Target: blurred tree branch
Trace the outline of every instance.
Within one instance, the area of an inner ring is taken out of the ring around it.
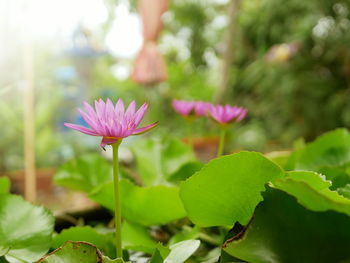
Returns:
[[[220,103],[223,102],[224,97],[227,91],[230,86],[229,79],[230,81],[230,76],[231,66],[233,62],[234,58],[234,49],[233,40],[235,39],[237,27],[237,15],[238,15],[241,3],[241,0],[231,0],[228,6],[228,12],[229,22],[226,34],[225,48],[223,60],[223,66],[221,83],[218,90],[216,97],[216,102]]]

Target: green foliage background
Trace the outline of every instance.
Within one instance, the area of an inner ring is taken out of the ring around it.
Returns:
[[[326,131],[339,127],[348,127],[350,123],[349,89],[350,85],[350,2],[345,0],[249,0],[240,3],[232,49],[233,61],[230,71],[229,87],[223,102],[243,106],[249,109],[248,119],[242,125],[232,128],[234,142],[230,146],[234,148],[265,151],[290,148],[294,140],[302,137],[309,141]],[[39,167],[54,166],[96,145],[87,139],[78,143],[75,132],[62,136],[61,121],[73,120],[78,101],[66,99],[78,87],[87,85],[88,89],[80,101],[110,97],[114,98],[121,97],[128,102],[134,99],[139,103],[149,101],[151,105],[146,121],[159,120],[161,124],[156,133],[186,136],[186,127],[182,118],[176,115],[170,106],[172,98],[213,101],[221,80],[225,34],[228,22],[227,11],[229,1],[205,0],[169,0],[169,9],[164,16],[164,27],[158,44],[167,61],[168,81],[154,86],[140,86],[129,78],[125,80],[117,79],[112,70],[112,66],[126,63],[132,68],[133,60],[124,61],[107,53],[95,59],[88,59],[85,64],[91,71],[86,79],[77,76],[68,83],[61,84],[54,76],[57,68],[64,66],[77,67],[77,62],[63,54],[57,57],[48,45],[37,43],[36,48],[36,131],[37,163]],[[20,59],[18,53],[0,80],[0,97],[4,101],[0,109],[0,120],[5,126],[0,144],[0,171],[22,169],[23,142],[21,80],[20,72],[13,70]],[[296,43],[299,48],[295,55],[283,62],[268,62],[267,57],[273,46],[284,44]],[[92,40],[102,46],[115,18],[114,9],[124,1],[104,0],[109,12],[107,19]],[[196,123],[195,132],[198,136],[218,135],[216,128],[202,120]],[[136,1],[128,1],[131,12],[137,12]],[[60,109],[71,109],[71,116],[63,115]]]
[[[239,12],[233,47],[234,61],[231,68],[231,74],[229,95],[224,97],[226,102],[243,105],[249,109],[251,118],[260,127],[267,138],[289,146],[295,138],[302,136],[309,140],[325,131],[341,126],[348,126],[350,121],[349,109],[350,65],[349,49],[348,45],[350,38],[350,22],[349,18],[350,2],[329,0],[321,1],[312,0],[308,1],[294,0],[289,1],[275,0],[254,0],[250,1],[242,1]],[[211,51],[220,59],[222,54],[223,28],[212,31],[213,21],[219,17],[225,15],[225,5],[209,6],[206,1],[173,1],[173,17],[176,22],[170,21],[170,26],[166,28],[173,33],[184,27],[190,28],[192,32],[188,41],[188,47],[191,51],[189,62],[195,69],[193,75],[203,71],[220,71],[203,58]],[[300,46],[296,56],[284,63],[268,63],[265,56],[273,45],[295,42]],[[218,83],[212,83],[217,87]]]

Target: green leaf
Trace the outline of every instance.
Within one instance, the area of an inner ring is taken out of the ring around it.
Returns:
[[[220,261],[218,262],[223,263],[233,263],[244,262],[248,262],[246,261],[245,261],[238,259],[235,257],[234,257],[226,252],[225,250],[221,250]]]
[[[178,183],[187,179],[191,176],[196,172],[200,170],[203,166],[203,163],[199,162],[189,162],[184,165],[177,171],[168,178],[168,180],[169,182]]]
[[[180,195],[190,218],[195,224],[202,226],[220,226],[231,225],[238,220],[242,224],[246,224],[251,217],[256,206],[262,199],[261,192],[265,191],[265,184],[278,178],[283,176],[284,174],[280,167],[260,154],[253,152],[242,152],[237,154],[229,155],[212,160],[197,173],[181,184]]]
[[[314,172],[295,171],[287,173],[288,176],[282,179],[278,179],[273,183],[276,188],[284,191],[293,196],[297,198],[298,202],[307,208],[314,211],[323,211],[332,210],[344,213],[350,216],[350,200],[344,197],[335,191],[331,191],[328,187],[332,184],[330,182],[325,180],[324,177]]]
[[[0,256],[13,257],[26,261],[32,262],[37,260],[47,252],[50,247],[51,241],[51,236],[53,232],[54,218],[48,210],[42,207],[33,205],[25,201],[19,196],[4,194],[0,194]]]
[[[317,172],[326,176],[327,180],[329,180],[332,182],[332,186],[330,188],[331,190],[335,190],[338,188],[345,186],[346,184],[350,184],[350,176],[344,167],[322,167],[318,169]]]
[[[157,244],[156,249],[150,261],[150,263],[182,263],[186,261],[190,256],[194,254],[199,247],[200,245],[200,241],[198,240],[185,240],[172,245],[168,248],[160,244]]]
[[[350,184],[345,185],[344,187],[340,188],[337,189],[337,192],[343,196],[349,199],[350,199]]]
[[[6,259],[5,257],[0,257],[0,263],[9,263]]]
[[[128,261],[129,262],[126,262],[123,260],[119,258],[117,259],[111,259],[105,256],[101,257],[103,258],[102,263],[132,263]],[[99,261],[98,263],[100,263]]]
[[[343,214],[332,211],[322,212],[314,212],[307,209],[296,202],[295,198],[282,191],[275,189],[269,189],[264,194],[264,201],[259,204],[251,221],[246,230],[235,237],[227,241],[224,246],[224,250],[232,256],[239,258],[248,262],[261,263],[306,263],[315,262],[319,263],[342,262],[349,262],[350,258],[349,252],[350,248],[350,218]]]
[[[163,263],[163,258],[160,253],[158,249],[156,249],[153,254],[149,262],[150,263]]]
[[[336,166],[343,165],[350,161],[350,136],[349,132],[345,129],[337,129],[337,130],[326,133],[319,137],[313,142],[308,144],[303,148],[297,151],[296,152],[294,163],[294,169],[299,170],[309,170],[318,171],[319,167],[330,166]]]
[[[139,225],[126,221],[124,221],[122,227],[122,232],[123,248],[128,249],[136,251],[141,251],[150,254],[152,254],[156,245],[156,241],[152,239],[147,229],[143,226]]]
[[[4,194],[9,193],[10,189],[10,181],[8,177],[0,177],[0,194]]]
[[[150,263],[164,263],[164,259],[169,255],[170,251],[170,249],[169,248],[165,246],[160,243],[159,242],[156,246],[156,248],[149,262]]]
[[[291,155],[291,152],[289,151],[272,151],[274,152],[270,152],[266,154],[265,153],[265,158],[266,157],[275,163],[282,167],[284,167],[286,166],[289,159]]]
[[[195,161],[195,157],[190,146],[183,143],[179,140],[174,138],[165,137],[163,138],[152,138],[138,141],[132,148],[136,158],[139,172],[143,183],[146,186],[155,186],[164,183],[172,174],[176,172],[185,164],[189,162]]]
[[[166,246],[165,246],[160,243],[159,242],[156,246],[156,248],[159,252],[162,257],[165,258],[170,254],[170,249]]]
[[[139,187],[127,180],[120,180],[122,215],[128,221],[147,226],[161,224],[165,224],[178,219],[185,217],[186,213],[184,209],[178,194],[179,188],[175,186],[167,186],[161,185],[150,187]],[[91,199],[108,208],[114,211],[114,192],[113,183],[109,182],[97,188],[89,195]]]
[[[220,258],[222,249],[221,246],[220,247],[216,247],[210,250],[205,256],[200,258],[200,262],[205,263],[218,263]]]
[[[182,231],[172,236],[168,243],[170,245],[186,240],[199,238],[198,237],[200,236],[200,228],[197,226],[193,227],[193,228],[186,226]]]
[[[97,247],[89,243],[85,242],[66,242],[63,246],[57,249],[40,260],[38,263],[97,263],[124,263],[123,259],[115,259],[113,260],[107,257],[102,255],[102,254]]]
[[[55,174],[54,181],[57,185],[63,186],[71,189],[85,192],[89,192],[95,187],[105,182],[109,181],[113,179],[112,174],[112,166],[101,156],[97,154],[87,154],[72,160],[68,162],[61,166],[57,173]]]
[[[66,241],[82,241],[92,243],[98,247],[104,254],[110,257],[115,257],[115,248],[113,240],[113,233],[109,233],[105,234],[100,233],[96,230],[89,226],[82,226],[84,227],[76,226],[78,227],[73,227],[64,230],[53,238],[52,248],[56,249],[63,245]]]
[[[200,245],[200,241],[198,240],[187,240],[180,242],[170,246],[170,251],[169,255],[165,258],[164,263],[182,263],[186,261],[190,256],[196,252]]]
[[[64,243],[68,241],[82,241],[92,243],[98,247],[104,254],[112,258],[115,257],[114,235],[112,232],[106,233],[100,233],[95,229],[88,226],[82,227],[72,227],[63,231],[54,237],[53,242],[51,247],[55,249],[59,247]],[[122,226],[122,230],[123,248],[138,251],[142,251],[150,254],[153,253],[156,243],[150,236],[146,228],[142,226],[125,221],[124,221]]]

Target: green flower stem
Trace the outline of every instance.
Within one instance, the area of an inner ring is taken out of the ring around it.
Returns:
[[[121,140],[111,145],[113,149],[113,168],[114,182],[115,214],[115,228],[116,232],[115,234],[116,254],[117,258],[123,258],[122,246],[121,231],[121,213],[120,194],[119,173],[118,151]]]
[[[221,240],[218,239],[220,238],[214,238],[210,236],[202,231],[199,231],[198,235],[199,239],[200,239],[212,245],[219,246],[222,244]],[[190,232],[192,230],[194,230],[190,227],[185,225],[183,228],[184,230]]]
[[[188,129],[188,144],[192,147],[190,148],[194,149],[193,144],[193,119],[189,118],[191,119],[187,119],[188,125],[187,123]]]
[[[222,126],[221,125],[220,138],[217,154],[217,157],[220,157],[223,153],[225,141],[226,131],[227,130],[226,127]]]

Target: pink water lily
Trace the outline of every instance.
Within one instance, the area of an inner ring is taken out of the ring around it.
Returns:
[[[195,112],[196,116],[207,116],[209,112],[211,107],[212,107],[212,104],[210,103],[201,101],[197,101],[196,103],[195,101]]]
[[[220,124],[227,124],[233,122],[239,122],[245,118],[247,114],[247,109],[241,107],[226,105],[215,105],[217,106],[212,105],[209,109],[209,116],[213,119]]]
[[[175,111],[181,115],[186,117],[191,116],[196,116],[198,117],[207,115],[207,113],[211,104],[206,102],[200,101],[194,101],[176,100],[172,100],[172,105]]]
[[[186,117],[191,115],[194,112],[195,102],[191,101],[179,100],[173,100],[172,103],[172,105],[175,111],[181,115]]]
[[[89,128],[79,125],[68,123],[63,124],[68,127],[89,135],[103,137],[101,143],[101,147],[105,147],[107,145],[113,144],[120,140],[129,136],[143,133],[148,131],[156,126],[158,122],[149,125],[141,128],[137,128],[140,123],[141,122],[148,107],[148,103],[144,103],[136,112],[136,105],[135,101],[132,101],[125,112],[124,103],[122,99],[118,100],[115,107],[109,98],[105,103],[101,98],[97,101],[95,101],[95,110],[91,105],[86,102],[84,102],[85,111],[78,109],[79,112],[85,121],[90,127]]]

